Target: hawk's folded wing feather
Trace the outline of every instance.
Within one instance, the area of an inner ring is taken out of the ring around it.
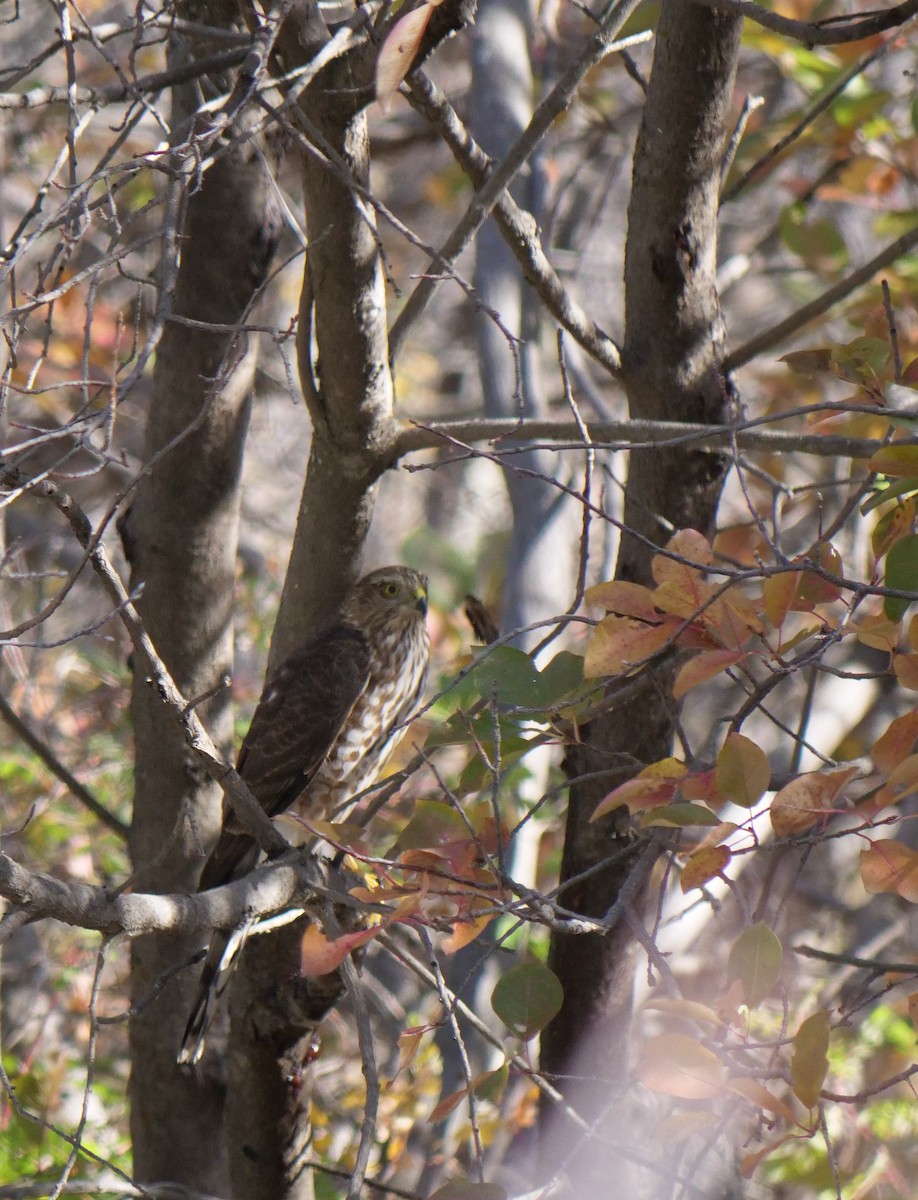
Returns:
[[[238,756],[237,770],[269,817],[290,808],[320,769],[368,682],[369,646],[362,632],[344,623],[324,629],[284,662],[265,688]],[[200,885],[201,891],[216,887],[246,872],[257,858],[257,846],[228,813],[224,829],[203,870]]]

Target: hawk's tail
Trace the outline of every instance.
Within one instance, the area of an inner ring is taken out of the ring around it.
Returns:
[[[215,933],[205,960],[194,1005],[189,1016],[176,1062],[181,1065],[194,1065],[202,1056],[207,1033],[213,1019],[217,1002],[229,983],[239,953],[249,936],[269,932],[301,917],[305,911],[301,908],[291,908],[268,918],[258,919],[249,918],[231,933]]]
[[[252,922],[248,921],[230,934],[220,933],[214,935],[203,966],[195,1001],[186,1025],[176,1062],[181,1065],[193,1065],[198,1062],[203,1053],[206,1036],[215,1014],[216,1003],[229,982],[236,957],[249,932]]]

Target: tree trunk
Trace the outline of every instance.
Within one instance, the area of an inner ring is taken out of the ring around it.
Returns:
[[[623,367],[632,418],[718,422],[727,416],[728,386],[721,373],[722,325],[715,285],[717,212],[721,158],[726,139],[741,20],[679,0],[665,0],[656,36],[653,68],[635,156],[626,253],[626,326]],[[607,771],[604,779],[572,784],[570,793],[561,884],[607,860],[608,866],[561,892],[562,903],[583,914],[601,918],[621,899],[640,917],[640,899],[653,851],[633,848],[627,813],[622,809],[591,825],[589,816],[600,799],[642,765],[670,753],[675,712],[666,670],[647,673],[641,697],[593,722],[568,757],[567,768],[573,780],[585,772]],[[594,1121],[624,1084],[628,1058],[634,935],[622,916],[607,937],[552,934],[550,962],[564,986],[564,1007],[543,1035],[541,1065],[550,1075],[581,1074],[597,1081],[591,1086],[562,1083],[566,1095]],[[706,533],[712,525],[727,467],[724,457],[704,451],[656,450],[632,453],[625,505],[625,522],[616,577],[647,584],[653,545],[663,544],[675,528],[694,527]],[[580,1180],[589,1178],[590,1164],[582,1161]]]
[[[121,527],[135,586],[144,586],[138,606],[155,647],[189,700],[215,689],[232,668],[232,616],[242,455],[249,416],[254,359],[241,334],[168,322],[159,345],[146,435],[145,460],[151,466]],[[139,1182],[168,1180],[217,1194],[227,1185],[222,1130],[224,1083],[205,1068],[193,1073],[177,1069],[175,1057],[195,989],[194,971],[178,974],[131,1022],[131,1116],[135,1175]],[[239,323],[264,279],[278,232],[273,202],[255,139],[218,147],[219,155],[196,189],[185,194],[179,231],[181,254],[172,309],[175,315],[228,327]],[[147,683],[144,662],[135,661],[132,707],[135,741],[135,802],[130,844],[137,888],[162,892],[194,891],[202,858],[220,824],[221,791],[194,762],[174,719]],[[132,997],[135,1004],[145,1000],[161,974],[199,949],[200,939],[148,936],[132,943]],[[232,719],[229,689],[224,688],[200,706],[199,713],[218,745],[232,753]],[[218,387],[213,383],[230,357],[240,361]]]

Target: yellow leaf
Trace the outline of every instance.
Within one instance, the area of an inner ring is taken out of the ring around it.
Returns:
[[[901,630],[899,624],[890,620],[886,617],[885,613],[879,612],[866,615],[854,625],[855,636],[859,642],[871,648],[890,653],[896,649],[901,636]]]
[[[764,751],[755,743],[741,734],[731,732],[726,739],[717,757],[716,774],[718,789],[723,796],[742,807],[751,808],[760,800],[769,786],[771,774],[768,758]]]
[[[676,1146],[699,1133],[704,1132],[720,1122],[721,1118],[715,1113],[707,1109],[678,1110],[660,1121],[655,1130],[656,1139],[661,1145]]]
[[[778,837],[788,837],[808,829],[835,810],[835,802],[845,785],[857,773],[858,767],[849,767],[840,770],[810,773],[797,777],[779,791],[772,802],[770,812],[772,826]]]
[[[671,802],[681,779],[686,775],[687,767],[676,759],[668,758],[643,769],[639,775],[616,788],[601,801],[590,818],[591,823],[624,804],[635,810],[644,809]]]
[[[680,875],[680,885],[683,893],[702,886],[712,878],[720,874],[729,863],[731,856],[730,850],[723,846],[706,846],[690,854]]]
[[[813,1108],[818,1101],[828,1069],[829,1021],[827,1012],[817,1012],[803,1022],[794,1038],[791,1062],[791,1076],[794,1093],[807,1108]]]
[[[799,586],[800,572],[784,572],[769,576],[763,582],[763,597],[766,616],[775,629],[780,629],[792,607]]]
[[[586,604],[604,609],[608,612],[639,619],[648,623],[654,623],[660,621],[660,615],[653,605],[650,589],[645,586],[623,581],[610,581],[593,586],[586,591],[584,597]]]

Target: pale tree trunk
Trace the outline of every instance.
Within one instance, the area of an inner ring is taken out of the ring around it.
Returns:
[[[217,686],[232,670],[232,617],[242,456],[249,415],[255,356],[241,335],[223,330],[195,328],[169,320],[157,354],[144,451],[149,468],[121,528],[135,586],[143,585],[139,608],[154,645],[188,699],[219,689],[197,711],[224,752],[232,753],[232,719],[229,689]],[[131,1122],[137,1181],[171,1180],[201,1191],[221,1193],[227,1184],[222,1129],[224,1083],[206,1068],[196,1073],[179,1070],[174,1061],[197,982],[194,971],[179,974],[131,1020]],[[241,320],[266,274],[278,227],[257,140],[217,146],[218,159],[204,174],[199,187],[179,195],[178,222],[181,256],[171,308],[174,315],[231,328]],[[193,892],[203,855],[219,827],[222,793],[194,761],[177,724],[147,681],[145,663],[135,660],[132,716],[135,733],[135,802],[130,844],[137,888],[163,892]],[[132,943],[132,1000],[145,1001],[161,975],[200,948],[199,938],[147,936]],[[187,96],[176,103],[177,120],[197,101]],[[239,363],[215,385],[228,360]]]
[[[483,306],[476,314],[479,367],[486,417],[544,417],[547,412],[539,342],[539,306],[512,250],[492,219],[480,231],[476,245],[475,290]],[[533,450],[515,457],[513,464],[546,480],[508,470],[505,476],[513,517],[509,540],[501,622],[503,632],[512,631],[565,610],[573,593],[571,513],[559,490],[549,482],[556,470],[556,458],[548,452]],[[535,98],[530,56],[532,11],[526,0],[482,0],[473,34],[470,129],[478,144],[496,163],[501,161],[530,122]],[[534,153],[524,177],[510,189],[519,206],[540,221],[539,152]],[[504,329],[519,340],[517,368],[508,338],[485,309],[498,313]],[[538,632],[521,637],[521,644],[531,646],[541,639]]]
[[[656,34],[653,69],[635,155],[626,254],[626,328],[623,363],[631,417],[720,423],[728,413],[728,386],[721,373],[722,325],[715,286],[717,210],[721,160],[726,141],[741,25],[739,18],[706,10],[682,0],[665,0]],[[674,714],[665,674],[647,677],[641,696],[593,722],[567,760],[571,777],[602,770],[606,776],[571,787],[561,883],[607,860],[609,866],[561,892],[565,906],[587,915],[603,916],[622,898],[640,915],[640,890],[653,856],[653,848],[630,850],[623,812],[589,823],[597,801],[642,764],[670,753]],[[551,1074],[580,1073],[597,1081],[593,1085],[562,1084],[571,1101],[594,1120],[612,1101],[628,1060],[634,939],[624,917],[607,937],[553,934],[550,961],[565,987],[564,1007],[542,1036],[542,1068]],[[693,527],[707,533],[714,519],[725,472],[722,456],[691,450],[634,452],[626,494],[624,524],[655,544],[664,544],[673,528]],[[616,575],[647,584],[652,549],[644,542],[624,534]],[[608,1171],[608,1161],[580,1164],[582,1187],[592,1171]],[[558,1142],[549,1136],[546,1169],[552,1170]]]

